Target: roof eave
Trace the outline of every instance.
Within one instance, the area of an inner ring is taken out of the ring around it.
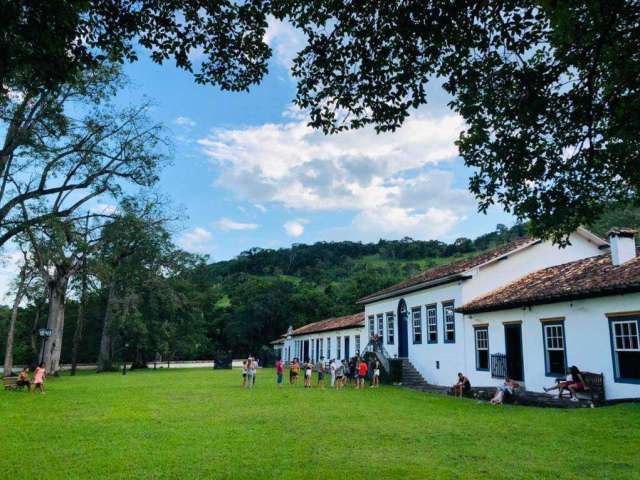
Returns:
[[[291,337],[297,337],[307,335],[317,334],[322,333],[342,330],[351,329],[364,328],[364,320],[358,325],[350,325],[332,328],[319,330],[308,332],[296,333],[292,333]]]
[[[379,295],[361,298],[355,303],[359,304],[367,304],[382,300],[399,296],[404,294],[426,289],[461,280],[466,280],[472,277],[470,275],[466,275],[462,273],[451,275],[427,282],[423,282],[415,285],[384,293]]]

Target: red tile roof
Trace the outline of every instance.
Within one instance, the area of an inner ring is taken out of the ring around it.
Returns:
[[[284,344],[285,340],[285,337],[283,336],[279,338],[270,342],[271,345],[275,345]]]
[[[335,330],[358,327],[362,327],[364,324],[364,313],[362,312],[356,314],[334,318],[327,319],[305,325],[296,329],[292,332],[292,336],[296,336],[326,331]]]
[[[495,260],[508,254],[513,251],[529,245],[535,244],[540,241],[529,237],[525,237],[511,242],[470,258],[431,268],[415,276],[394,285],[361,298],[357,303],[368,303],[371,301],[391,297],[396,292],[414,287],[418,289],[421,284],[443,280],[449,277],[457,277],[467,271],[492,260]]]
[[[612,265],[610,252],[609,253],[539,270],[481,297],[469,302],[456,310],[462,313],[476,313],[522,307],[532,305],[553,303],[561,301],[610,295],[623,293],[640,292],[640,256],[626,262],[618,266]]]

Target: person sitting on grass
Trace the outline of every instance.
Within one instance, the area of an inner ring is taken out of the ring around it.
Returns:
[[[16,382],[16,386],[21,388],[25,386],[28,392],[31,388],[31,384],[29,376],[29,372],[27,367],[26,367],[22,369]]]
[[[311,362],[307,362],[305,365],[304,383],[304,387],[307,388],[311,388],[311,381],[313,369],[313,365]]]
[[[321,357],[320,360],[318,367],[318,378],[317,382],[319,387],[323,389],[324,389],[324,378],[325,372],[324,357]]]
[[[33,383],[31,387],[33,392],[37,388],[41,394],[45,394],[44,383],[45,383],[46,373],[44,366],[44,363],[40,363],[36,368],[34,374],[34,379]]]
[[[568,376],[566,381],[559,379],[556,380],[556,386],[548,388],[543,388],[545,392],[547,392],[558,389],[558,397],[561,398],[564,390],[569,390],[571,396],[570,400],[575,402],[579,401],[576,395],[576,391],[581,391],[587,388],[581,371],[574,365],[570,367],[570,373]]]
[[[276,370],[276,379],[278,388],[282,388],[283,384],[284,372],[284,363],[282,359],[278,359],[275,364]]]
[[[380,370],[380,363],[377,359],[373,364],[373,378],[371,388],[378,388],[379,386]]]
[[[515,390],[518,386],[510,377],[506,377],[503,385],[498,387],[494,396],[490,401],[490,403],[495,405],[499,405],[503,404],[505,400],[512,396]]]
[[[363,359],[362,358],[358,366],[358,371],[359,381],[358,388],[360,389],[364,388],[364,385],[365,381],[368,371],[368,366],[365,360]]]
[[[452,388],[455,396],[462,398],[464,394],[469,392],[471,388],[470,382],[468,378],[460,372],[458,372],[458,381]]]

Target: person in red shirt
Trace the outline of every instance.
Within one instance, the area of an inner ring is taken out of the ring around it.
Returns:
[[[283,384],[284,374],[284,363],[280,358],[278,361],[277,359],[275,366],[276,366],[277,380],[277,384],[279,388],[281,388]]]
[[[363,360],[361,360],[358,366],[358,371],[359,381],[358,388],[364,388],[364,382],[367,375],[368,369],[367,363]]]

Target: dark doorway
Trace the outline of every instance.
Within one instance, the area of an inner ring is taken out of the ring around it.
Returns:
[[[305,340],[303,343],[303,362],[308,362],[309,360],[309,340]]]
[[[316,339],[316,346],[315,344],[316,350],[316,362],[319,362],[320,360],[320,339]]]
[[[407,321],[408,313],[406,303],[403,298],[401,299],[398,306],[397,319],[398,317],[398,335],[399,339],[398,344],[398,357],[402,358],[406,358],[408,355],[408,330]]]
[[[345,354],[344,352],[345,358],[345,359],[349,359],[350,357],[350,338],[349,336],[345,336],[344,338],[344,342],[345,342],[344,346]]]
[[[507,361],[507,374],[511,379],[519,381],[524,381],[523,362],[522,333],[520,324],[505,324],[505,345]]]

